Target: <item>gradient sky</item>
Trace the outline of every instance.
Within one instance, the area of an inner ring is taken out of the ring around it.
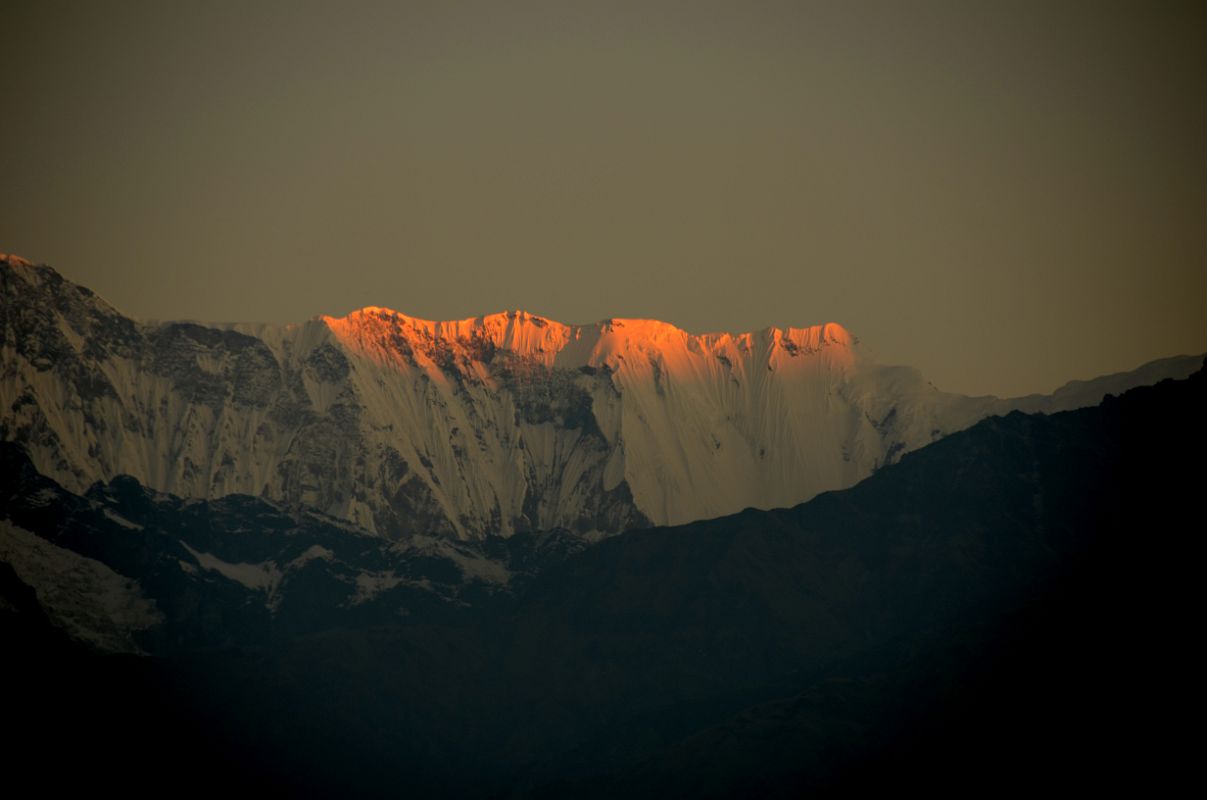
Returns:
[[[696,333],[840,321],[884,361],[917,365],[941,389],[1015,395],[1207,347],[1207,20],[1198,3],[652,3],[70,3],[6,0],[0,6],[4,51],[0,80],[0,249],[51,264],[136,317],[284,322],[376,304],[437,320],[521,308],[574,324],[613,316],[662,318]]]

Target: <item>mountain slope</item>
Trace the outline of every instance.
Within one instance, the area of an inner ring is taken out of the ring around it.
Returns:
[[[1137,373],[1069,387],[1050,397],[972,398],[939,392],[912,369],[879,366],[863,355],[855,338],[836,324],[752,333],[692,335],[664,323],[625,319],[572,327],[518,311],[453,322],[428,322],[378,308],[286,326],[141,323],[127,318],[89,291],[44,268],[7,256],[0,264],[0,439],[23,444],[40,470],[74,492],[125,473],[156,490],[198,499],[240,493],[312,507],[393,539],[414,534],[469,538],[563,528],[590,537],[653,524],[675,524],[739,511],[793,505],[826,490],[848,487],[911,450],[987,416],[1012,410],[1054,411],[1097,402],[1105,392],[1193,371],[1194,359],[1167,359]]]
[[[1207,373],[1137,389],[1092,408],[1046,416],[1016,413],[985,421],[908,455],[850,490],[828,493],[797,507],[627,533],[548,564],[526,587],[452,616],[431,605],[385,623],[304,629],[259,647],[198,649],[124,669],[112,659],[83,670],[78,659],[49,669],[51,674],[104,675],[106,692],[117,682],[111,715],[130,715],[134,741],[160,740],[137,730],[142,709],[192,709],[181,730],[208,733],[202,744],[285,792],[390,796],[402,788],[427,796],[792,796],[807,790],[925,788],[944,795],[1023,790],[1039,781],[1068,788],[1163,786],[1179,779],[1178,763],[1192,764],[1181,716],[1197,713],[1196,595],[1202,547],[1194,533],[1201,470],[1163,468],[1194,462],[1207,445]],[[63,510],[60,542],[85,541],[97,530],[87,515],[118,510],[101,495],[38,506],[48,487],[25,463],[7,514],[16,522]],[[296,537],[268,524],[246,542],[256,547]],[[187,511],[216,523],[210,537],[239,540],[217,514]],[[16,608],[32,605],[17,583],[9,593]],[[231,621],[260,612],[235,602]],[[14,650],[18,664],[41,657],[36,650]],[[31,725],[45,718],[36,711],[12,718]],[[197,549],[206,526],[186,533]],[[127,542],[150,535],[126,529]]]
[[[93,485],[82,497],[39,474],[21,446],[0,442],[0,561],[13,568],[18,579],[33,589],[48,620],[72,639],[105,651],[165,655],[209,647],[252,646],[315,631],[387,624],[410,614],[433,620],[461,608],[490,605],[495,596],[521,590],[535,572],[584,546],[582,539],[563,532],[528,533],[467,543],[417,535],[395,543],[305,507],[286,507],[258,498],[234,494],[210,501],[187,500],[149,490],[128,476]]]

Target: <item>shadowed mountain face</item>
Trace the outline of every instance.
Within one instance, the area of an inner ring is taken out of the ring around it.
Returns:
[[[846,330],[834,324],[742,334],[693,335],[654,320],[613,320],[573,327],[518,311],[453,322],[429,322],[377,307],[289,326],[137,322],[52,270],[0,257],[0,440],[22,444],[38,470],[76,493],[126,474],[157,491],[200,500],[241,493],[289,505],[305,505],[394,541],[416,535],[467,540],[562,528],[590,539],[652,524],[676,524],[756,508],[788,507],[828,490],[848,487],[906,453],[987,416],[1017,410],[1049,412],[1095,404],[1106,394],[1194,371],[1196,359],[1167,359],[1126,375],[1070,385],[1049,397],[973,398],[939,392],[913,369],[875,365]]]
[[[122,573],[164,619],[141,617],[130,639],[154,650],[158,630],[181,630],[164,658],[99,657],[73,651],[27,564],[0,573],[6,638],[27,691],[9,720],[33,760],[46,740],[71,730],[73,760],[93,766],[129,764],[114,783],[169,776],[207,764],[201,780],[321,794],[491,796],[790,796],[805,790],[857,791],[921,789],[946,794],[1022,790],[1030,787],[1151,789],[1178,778],[1189,747],[1173,725],[1177,708],[1197,709],[1192,646],[1200,549],[1196,535],[1199,458],[1207,442],[1203,371],[1069,413],[994,417],[910,454],[849,490],[829,493],[794,508],[630,532],[585,549],[535,548],[509,556],[522,580],[488,589],[454,564],[378,563],[349,545],[355,532],[258,501],[186,504],[119,481],[75,499],[40,477],[18,452],[7,451],[4,512],[11,526],[117,571],[131,541],[153,554]],[[429,568],[444,575],[406,617],[360,616],[349,592],[315,588],[355,586],[360,569],[387,569],[418,584]],[[174,621],[181,612],[164,599],[191,593],[229,617],[265,620],[262,635],[219,649]],[[286,565],[317,545],[333,553],[306,561],[327,583],[295,583]],[[218,550],[247,520],[277,519],[281,531],[248,533],[248,550]],[[271,562],[281,571],[275,595],[233,567]],[[297,629],[275,621],[292,603],[320,622]],[[176,559],[183,588],[156,588],[166,559]]]
[[[584,548],[584,541],[561,530],[466,542],[418,536],[394,543],[308,508],[282,506],[260,499],[236,494],[212,501],[192,501],[150,491],[128,476],[95,485],[79,497],[38,473],[20,446],[0,442],[0,556],[41,591],[50,620],[76,638],[105,651],[164,654],[214,647],[261,645],[292,636],[335,627],[363,627],[385,624],[414,613],[432,619],[459,607],[490,604],[498,594],[511,595],[527,583],[544,562]],[[149,602],[154,610],[140,611]]]

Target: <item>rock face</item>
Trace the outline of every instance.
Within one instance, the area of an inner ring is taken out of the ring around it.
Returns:
[[[650,524],[676,524],[742,510],[794,505],[827,490],[849,487],[907,452],[995,413],[1062,410],[1097,403],[1105,392],[1194,372],[1201,358],[1166,359],[1130,375],[1071,385],[1049,397],[973,398],[939,392],[912,369],[877,365],[861,353],[857,340],[837,324],[740,334],[693,335],[661,322],[617,319],[573,327],[517,311],[451,322],[429,322],[377,307],[285,326],[137,322],[51,269],[0,256],[0,439],[23,444],[39,470],[75,492],[125,473],[157,491],[204,499],[239,493],[308,506],[394,539],[416,534],[470,538],[563,528],[592,538]]]
[[[453,608],[489,607],[498,595],[520,592],[537,572],[589,546],[579,537],[563,532],[523,534],[465,542],[421,535],[395,543],[304,507],[289,507],[240,494],[208,501],[181,498],[149,490],[128,476],[93,485],[83,496],[73,494],[39,473],[19,445],[0,441],[0,569],[0,603],[43,616],[45,624],[96,650],[164,655],[196,648],[261,645],[271,640],[333,628],[390,625],[409,615],[438,620]],[[34,596],[14,605],[13,584],[32,588]]]
[[[168,784],[194,772],[217,792],[262,785],[265,795],[394,797],[402,786],[415,796],[460,798],[535,797],[718,797],[892,794],[905,784],[956,797],[987,779],[1022,794],[1038,783],[1084,786],[1109,755],[1120,765],[1101,780],[1148,790],[1157,775],[1173,790],[1187,782],[1163,770],[1201,678],[1193,652],[1202,558],[1191,522],[1200,511],[1201,471],[1176,468],[1207,450],[1207,372],[1066,413],[994,417],[912,453],[849,490],[828,493],[802,505],[621,534],[590,546],[571,534],[522,534],[467,543],[421,536],[394,543],[315,512],[239,495],[203,502],[154,493],[125,476],[76,496],[38,473],[20,446],[0,442],[0,634],[8,683],[4,721],[20,764],[71,764],[84,790],[107,778],[130,786],[126,765],[135,754],[139,786]],[[150,659],[92,657],[89,649],[145,651]]]

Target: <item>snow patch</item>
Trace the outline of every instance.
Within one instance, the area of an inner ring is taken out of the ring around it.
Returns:
[[[136,635],[163,622],[164,618],[153,600],[144,597],[138,582],[121,575],[102,563],[49,543],[32,533],[7,522],[0,522],[0,561],[10,564],[20,579],[33,588],[39,602],[50,621],[73,639],[87,643],[104,652],[143,653],[135,640]]]
[[[104,512],[105,517],[123,527],[132,530],[136,530],[140,531],[144,529],[144,526],[133,522],[111,510],[106,508]]]
[[[315,560],[323,560],[329,562],[335,561],[335,554],[330,550],[320,545],[313,545],[296,558],[290,561],[286,566],[286,571],[290,571],[298,569]]]
[[[504,587],[511,581],[512,573],[502,564],[463,549],[450,540],[424,536],[416,536],[391,547],[396,552],[413,552],[424,556],[442,558],[453,562],[461,570],[463,582],[476,581]]]
[[[30,495],[26,499],[26,503],[31,507],[38,508],[46,506],[56,502],[61,498],[61,494],[57,490],[49,488],[44,488]]]
[[[413,585],[431,591],[430,582],[425,579],[420,581],[411,581],[399,576],[394,571],[386,571],[378,572],[366,571],[358,574],[355,579],[356,593],[348,602],[349,607],[363,604],[372,600],[380,594],[403,584]]]
[[[271,601],[274,597],[282,577],[282,572],[274,561],[254,563],[239,562],[235,563],[227,562],[211,554],[195,550],[181,540],[181,544],[197,561],[199,566],[206,570],[216,572],[226,578],[254,591],[264,591]]]

